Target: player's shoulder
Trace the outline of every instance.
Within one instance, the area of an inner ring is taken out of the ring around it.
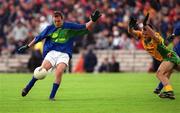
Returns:
[[[66,21],[62,24],[65,25],[73,25],[78,23]]]
[[[156,37],[161,40],[163,40],[163,37],[159,34],[161,33],[155,32]]]
[[[80,24],[73,22],[69,22],[67,21],[63,23],[63,28],[72,29],[78,29],[80,26],[80,29],[83,25],[84,24]]]
[[[51,24],[46,27],[47,28],[54,28],[56,26],[53,24]]]
[[[56,28],[54,24],[50,24],[49,26],[48,24],[44,30],[45,31],[50,31]]]
[[[158,43],[164,44],[164,38],[159,34],[161,33],[155,32],[156,38],[158,39]]]
[[[63,24],[63,26],[73,26],[78,24],[74,22],[73,22],[65,21]]]

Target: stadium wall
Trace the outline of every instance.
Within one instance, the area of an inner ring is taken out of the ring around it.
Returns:
[[[120,64],[120,70],[126,72],[141,72],[148,71],[149,68],[152,62],[152,59],[150,55],[149,55],[143,50],[130,51],[124,50],[96,50],[95,52],[97,56],[98,60],[98,63],[95,69],[96,72],[104,59],[107,57],[107,58],[111,59],[111,58],[113,54],[116,58],[116,62],[117,60]],[[5,54],[0,56],[0,72],[28,72],[27,65],[30,55],[13,55],[13,56]],[[76,64],[80,56],[80,54],[74,54],[72,58],[72,66],[73,68]]]
[[[152,63],[152,58],[149,54],[148,55],[146,51],[142,50],[129,51],[131,50],[127,51],[128,50],[98,50],[96,51],[95,52],[97,56],[98,62],[98,63],[95,69],[96,73],[97,72],[99,67],[103,61],[106,57],[107,57],[110,61],[113,54],[116,58],[116,61],[120,63],[120,70],[124,72],[144,72],[148,71],[148,70],[150,67]],[[74,54],[72,60],[72,64],[73,68],[74,66],[77,62],[77,61],[80,56],[79,54]]]

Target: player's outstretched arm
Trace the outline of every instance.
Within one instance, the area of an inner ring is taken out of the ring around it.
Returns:
[[[99,10],[95,10],[95,12],[91,14],[91,20],[87,23],[86,24],[86,28],[90,31],[91,31],[96,22],[101,16],[101,14]]]
[[[20,53],[25,51],[29,48],[31,47],[38,42],[44,39],[44,37],[45,39],[48,32],[48,30],[50,26],[47,26],[40,34],[33,39],[30,43],[23,46],[18,49],[18,53],[19,51]]]
[[[155,41],[156,39],[157,42],[161,42],[160,41],[159,37],[158,37],[153,29],[148,25],[144,26],[144,27],[147,31],[152,37],[152,39],[153,37]]]
[[[35,39],[33,39],[30,43],[20,47],[18,50],[19,53],[20,51],[20,53],[25,51],[29,48],[33,46],[35,43]]]

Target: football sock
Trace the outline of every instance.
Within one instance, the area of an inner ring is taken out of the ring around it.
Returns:
[[[59,87],[59,84],[55,83],[53,83],[53,87],[49,98],[54,98],[57,91]]]
[[[26,89],[27,92],[33,87],[35,83],[38,79],[37,79],[33,77],[32,78],[30,82],[29,82],[25,89]]]
[[[172,86],[168,84],[169,85],[164,86],[164,89],[167,93],[169,91],[173,91],[173,90]]]
[[[155,89],[162,90],[164,86],[163,85],[161,81],[158,85],[159,86]]]

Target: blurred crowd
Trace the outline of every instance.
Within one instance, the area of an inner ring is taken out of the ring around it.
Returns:
[[[80,48],[85,48],[90,45],[93,45],[95,49],[126,49],[128,50],[143,49],[141,43],[130,36],[127,32],[128,21],[130,16],[136,17],[140,22],[144,19],[144,15],[148,12],[150,12],[150,22],[165,39],[172,32],[174,24],[180,21],[180,0],[0,0],[0,51],[7,51],[12,54],[17,53],[17,48],[30,41],[49,24],[53,23],[52,22],[51,13],[52,15],[53,10],[60,10],[64,13],[65,17],[65,21],[70,21],[80,23],[84,23],[88,21],[90,16],[93,11],[97,8],[101,10],[103,14],[100,20],[97,24],[93,32],[82,39],[76,42],[74,48],[74,52],[78,52]],[[41,45],[36,48],[43,46]]]
[[[115,72],[113,73],[121,72],[120,64],[121,63],[117,61],[115,56],[113,53],[110,58],[106,57],[104,58],[100,64],[99,66],[98,63],[100,59],[98,59],[96,54],[93,50],[92,46],[90,46],[86,49],[88,50],[81,50],[80,55],[80,56],[77,61],[77,62],[74,67],[71,68],[73,69],[69,69],[73,72],[78,73],[89,72],[87,73],[97,72],[101,72],[99,73],[106,72],[104,73],[111,72]]]

